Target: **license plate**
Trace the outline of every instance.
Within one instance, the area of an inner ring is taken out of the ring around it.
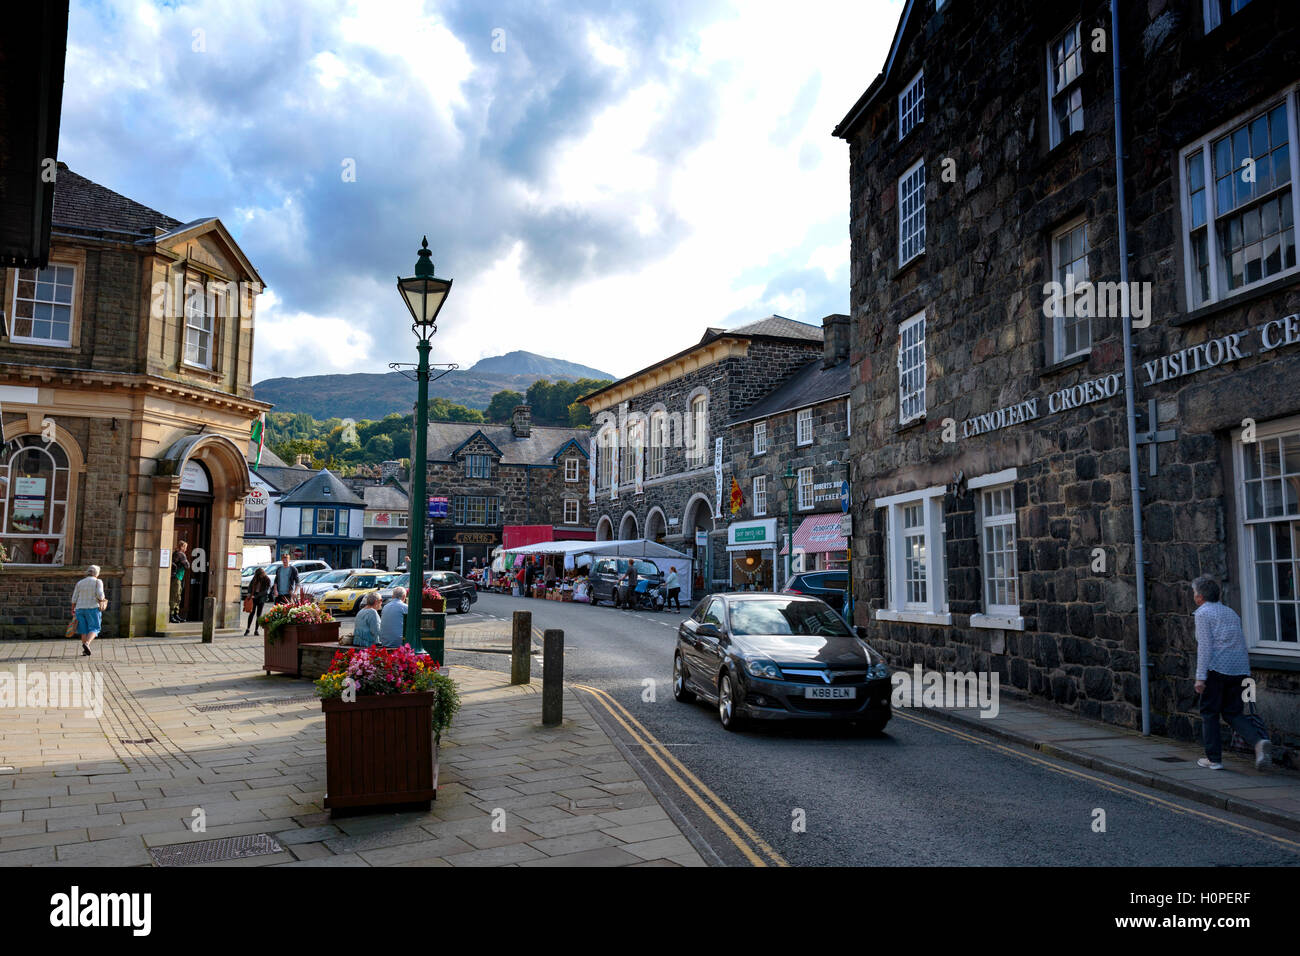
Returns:
[[[856,699],[856,688],[850,687],[821,687],[809,686],[804,689],[805,697],[812,699]]]

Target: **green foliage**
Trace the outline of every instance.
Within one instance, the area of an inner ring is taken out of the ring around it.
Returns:
[[[590,416],[588,410],[578,402],[579,398],[608,384],[609,380],[598,380],[583,378],[575,381],[558,381],[553,383],[545,379],[539,380],[527,389],[527,399],[532,408],[532,419],[536,424],[577,427],[590,424]]]
[[[500,423],[509,421],[514,408],[524,402],[524,395],[516,391],[507,389],[500,391],[493,395],[486,411],[488,421]]]

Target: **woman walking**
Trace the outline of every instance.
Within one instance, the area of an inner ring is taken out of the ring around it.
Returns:
[[[258,567],[249,583],[248,596],[252,602],[252,607],[244,633],[246,637],[249,633],[249,628],[252,627],[254,636],[259,633],[258,629],[264,605],[269,595],[272,582],[264,568]]]
[[[72,595],[72,605],[76,620],[76,630],[81,639],[83,647],[82,656],[91,656],[89,645],[97,636],[101,628],[102,612],[107,605],[103,584],[99,578],[100,566],[90,565],[87,570],[87,576],[79,581],[74,588]]]

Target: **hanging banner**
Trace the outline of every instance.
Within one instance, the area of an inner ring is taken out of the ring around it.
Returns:
[[[593,441],[590,445],[591,452],[591,456],[588,462],[588,498],[590,504],[594,504],[596,500],[596,479],[597,459],[600,452],[598,442]]]
[[[612,502],[618,500],[618,490],[620,475],[620,450],[621,436],[616,434],[614,442],[611,447],[611,467],[610,496]]]
[[[715,475],[715,504],[714,515],[715,519],[722,517],[723,469],[722,465],[723,443],[723,438],[719,436],[715,441],[714,471]]]
[[[635,491],[637,495],[643,494],[644,488],[644,456],[643,452],[644,438],[644,427],[639,422],[634,428],[635,441],[632,451],[635,456],[634,462],[635,482]]]

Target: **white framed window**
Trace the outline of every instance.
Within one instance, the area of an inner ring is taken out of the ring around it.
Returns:
[[[877,619],[882,620],[951,625],[952,619],[948,610],[943,505],[944,485],[922,490],[875,500],[873,506],[885,509],[884,533],[885,607],[876,612]]]
[[[476,496],[466,497],[466,510],[465,525],[485,525],[487,521],[487,498]]]
[[[631,484],[635,479],[637,462],[639,458],[643,442],[642,435],[642,422],[633,422],[627,426],[627,444],[620,449],[620,484]]]
[[[810,510],[813,506],[814,500],[814,469],[810,467],[799,468],[797,482],[798,502],[797,506],[799,510]]]
[[[266,508],[256,512],[246,511],[244,519],[244,535],[261,535],[265,533],[266,527]]]
[[[485,454],[471,454],[464,457],[464,470],[466,478],[480,478],[487,479],[490,475],[490,457]]]
[[[349,523],[350,511],[347,509],[339,509],[337,513],[337,529],[336,534],[346,537],[349,533]]]
[[[1002,473],[969,482],[968,487],[979,490],[980,553],[983,588],[983,615],[972,615],[971,625],[1018,629],[1025,627],[1019,611],[1019,587],[1016,536],[1016,514],[1013,483],[1015,471]]]
[[[702,467],[707,460],[708,440],[708,429],[707,414],[708,402],[706,396],[701,395],[696,397],[691,401],[690,408],[692,431],[692,445],[687,461],[688,467]]]
[[[1295,221],[1300,214],[1293,186],[1300,174],[1300,161],[1292,144],[1296,136],[1296,87],[1248,114],[1238,117],[1180,151],[1181,199],[1189,308],[1194,308],[1225,299],[1244,290],[1297,270]]]
[[[568,498],[564,500],[563,513],[563,523],[568,524],[577,524],[579,521],[579,501],[576,499]]]
[[[802,409],[797,412],[797,445],[810,445],[813,441],[813,428],[812,409]]]
[[[315,514],[314,509],[303,507],[300,512],[300,536],[310,536],[314,533],[315,523]]]
[[[331,508],[318,508],[316,511],[316,535],[335,535],[335,510]]]
[[[1054,363],[1090,353],[1091,348],[1091,325],[1089,315],[1080,316],[1076,307],[1076,288],[1089,280],[1088,255],[1089,249],[1087,220],[1080,219],[1071,222],[1053,233],[1051,240],[1053,279],[1061,285],[1062,295],[1054,299],[1053,312],[1052,357]]]
[[[1254,442],[1242,442],[1239,431],[1234,444],[1237,478],[1237,523],[1241,566],[1243,627],[1250,647],[1300,656],[1300,416],[1258,426]]]
[[[897,362],[899,377],[899,397],[900,425],[924,417],[926,410],[926,378],[925,313],[923,312],[905,321],[900,327]]]
[[[612,479],[612,462],[615,437],[614,429],[607,429],[600,437],[598,448],[598,484],[601,489],[609,489]]]
[[[52,262],[44,269],[17,269],[9,332],[11,343],[64,347],[71,346],[76,267],[72,265]]]
[[[898,137],[900,141],[919,123],[924,120],[924,85],[923,72],[919,70],[917,74],[898,97],[899,132]]]
[[[648,467],[648,473],[650,477],[658,477],[664,475],[666,468],[666,449],[669,442],[667,414],[662,411],[653,412],[650,418],[650,445]]]
[[[1053,149],[1068,136],[1083,129],[1081,24],[1077,22],[1047,46],[1047,65],[1050,145]]]
[[[0,541],[8,555],[7,564],[57,566],[64,564],[64,549],[71,479],[69,458],[65,449],[56,440],[47,444],[39,435],[23,435],[12,439],[0,447]]]
[[[565,461],[564,473],[565,481],[570,483],[579,481],[579,460],[575,458],[567,458]]]
[[[752,508],[754,517],[766,515],[767,511],[766,475],[759,475],[752,478]]]
[[[1202,0],[1204,20],[1204,32],[1208,33],[1220,26],[1224,18],[1235,14],[1249,4],[1250,0]]]
[[[759,422],[754,424],[753,441],[753,454],[757,456],[765,454],[767,450],[767,422]]]
[[[486,504],[486,524],[491,525],[496,525],[500,523],[500,497],[496,496],[485,498]]]
[[[925,252],[925,173],[923,158],[903,174],[898,181],[899,267]]]
[[[208,306],[215,305],[215,298],[208,296],[202,286],[192,285],[188,288],[185,300],[185,326],[184,361],[188,364],[207,369],[213,368],[213,341],[214,315]]]

